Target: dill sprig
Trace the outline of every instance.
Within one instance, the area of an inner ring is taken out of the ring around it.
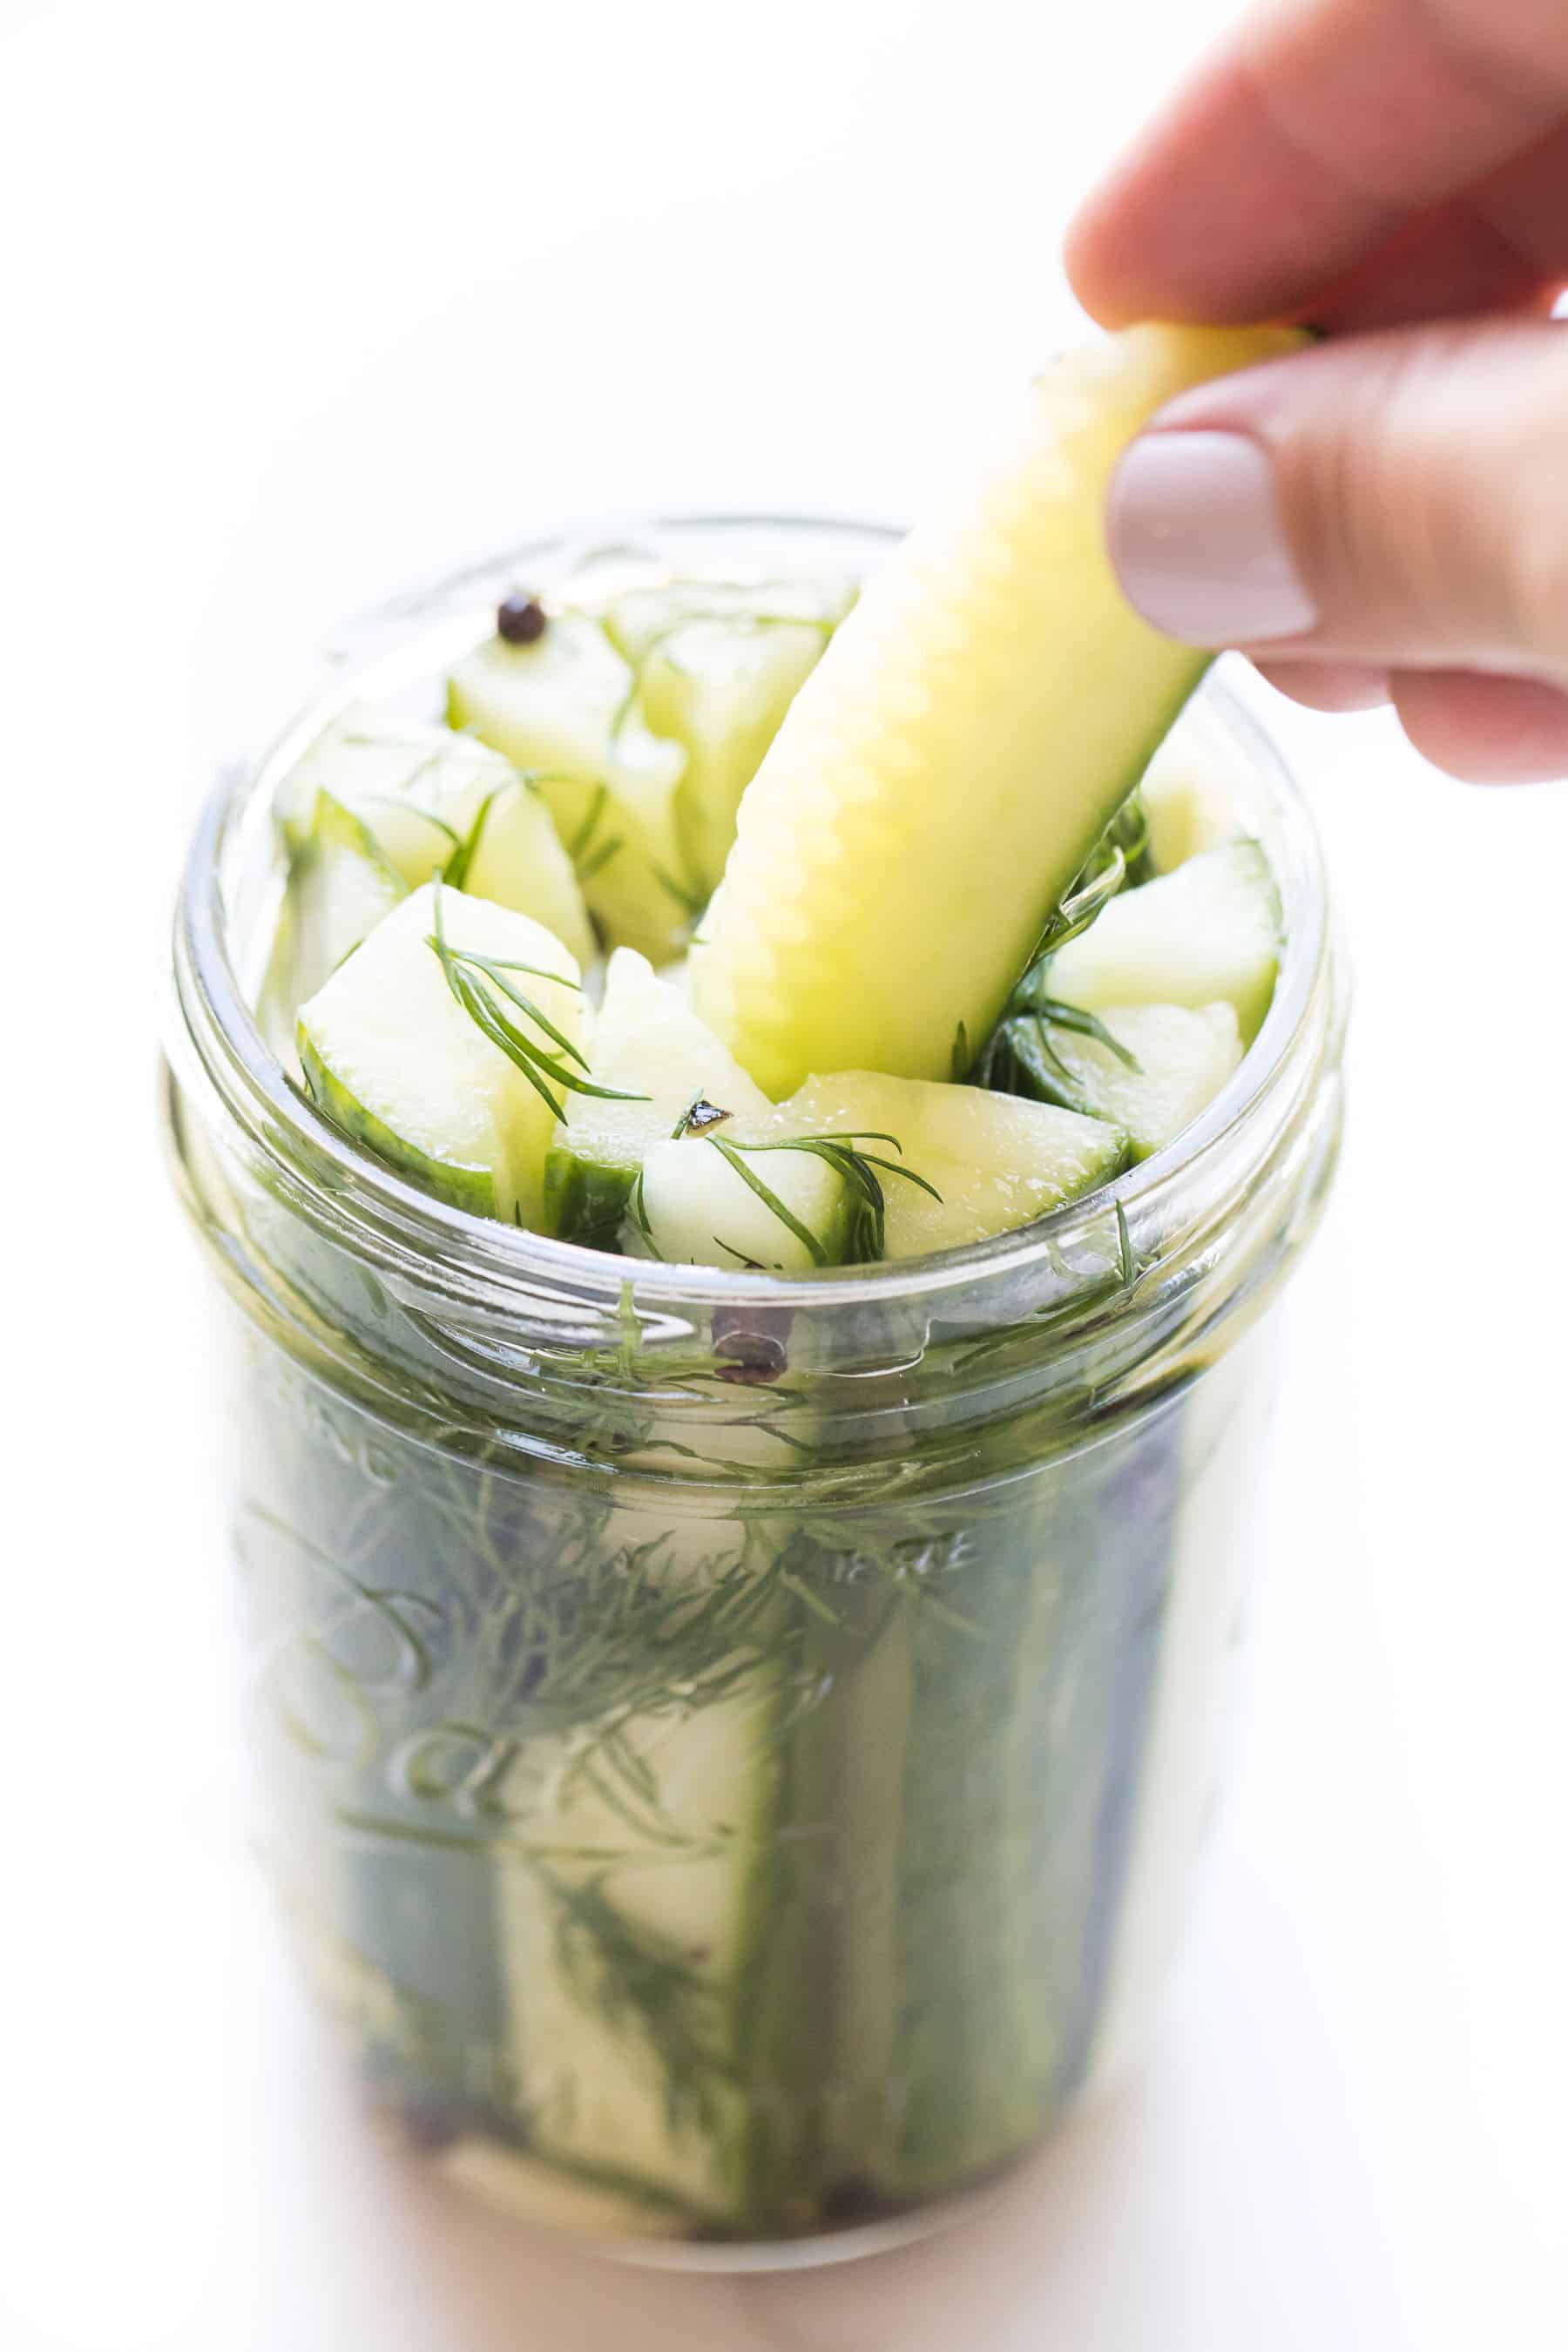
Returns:
[[[445,937],[440,878],[433,881],[433,931],[426,940],[437,957],[454,999],[485,1035],[514,1065],[559,1118],[563,1118],[563,1104],[548,1082],[552,1080],[561,1089],[610,1100],[642,1101],[650,1097],[595,1084],[585,1074],[589,1065],[579,1048],[508,975],[520,973],[575,989],[578,984],[555,972],[518,961],[453,948]],[[565,1062],[545,1051],[504,1012],[498,997],[504,997],[550,1038],[570,1060]]]
[[[1091,1013],[1039,992],[1000,1024],[986,1056],[984,1083],[994,1090],[1080,1112],[1089,1108],[1084,1091],[1055,1045],[1050,1031],[1059,1029],[1087,1037],[1107,1048],[1129,1071],[1141,1076],[1142,1067],[1131,1052]]]
[[[565,847],[580,881],[585,881],[600,871],[621,848],[623,840],[618,835],[601,841],[595,840],[610,802],[609,784],[602,782],[597,786],[581,824]]]
[[[556,1906],[555,1951],[563,1978],[584,2005],[596,2011],[614,2031],[636,2032],[649,2048],[662,2076],[666,2123],[673,2135],[690,2130],[711,2136],[721,2125],[723,2091],[736,2080],[733,2060],[724,2046],[725,2009],[720,1987],[699,1970],[690,1954],[672,1938],[629,1916],[606,1894],[601,1874],[574,1885],[556,1871],[539,1869]]]
[[[1030,959],[1031,969],[1089,927],[1113,897],[1147,877],[1149,827],[1141,794],[1135,790],[1121,807],[1046,926]]]
[[[656,880],[691,921],[702,915],[708,902],[708,893],[681,881],[659,864],[650,861],[650,869]]]
[[[465,887],[481,842],[491,808],[499,793],[493,791],[481,798],[466,835],[455,840],[455,845],[441,871],[440,881],[449,887],[461,890]]]
[[[858,1149],[864,1142],[886,1142],[901,1155],[902,1144],[891,1134],[870,1130],[837,1132],[743,1145],[715,1136],[705,1138],[770,1211],[805,1246],[816,1265],[873,1262],[884,1255],[886,1196],[878,1171],[905,1179],[940,1202],[942,1196],[929,1181],[904,1164]],[[745,1157],[780,1151],[808,1151],[826,1162],[842,1179],[848,1192],[848,1228],[845,1251],[837,1254],[799,1218],[755,1171],[745,1166]]]
[[[1093,1016],[1050,996],[1048,960],[1068,942],[1081,936],[1123,888],[1139,887],[1150,871],[1148,823],[1141,794],[1135,790],[1122,805],[1046,926],[1024,971],[979,1054],[971,1057],[965,1026],[960,1023],[952,1049],[953,1076],[977,1086],[1081,1110],[1083,1099],[1050,1044],[1043,1024],[1046,1021],[1095,1038],[1135,1071],[1139,1065]],[[1028,1034],[1012,1033],[1022,1016],[1037,1016]]]
[[[646,1205],[644,1170],[639,1164],[627,1196],[627,1213],[651,1256],[658,1260],[662,1258],[654,1237]]]

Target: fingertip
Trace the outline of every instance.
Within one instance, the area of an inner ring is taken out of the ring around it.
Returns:
[[[1390,683],[1386,669],[1368,665],[1306,659],[1291,661],[1276,658],[1258,659],[1254,665],[1268,684],[1300,706],[1317,711],[1342,715],[1384,707],[1390,699]]]
[[[1390,680],[1390,696],[1409,741],[1430,763],[1462,782],[1479,784],[1533,783],[1568,777],[1568,694],[1549,685],[1527,679],[1458,671],[1396,671]]]
[[[1118,240],[1113,191],[1102,185],[1082,203],[1067,229],[1062,250],[1063,264],[1071,292],[1094,322],[1110,331],[1136,322],[1134,311],[1128,307],[1124,294],[1119,298]]]

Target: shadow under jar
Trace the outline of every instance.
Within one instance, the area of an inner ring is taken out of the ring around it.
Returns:
[[[1026,1231],[922,1262],[789,1278],[616,1259],[466,1216],[371,1162],[318,1114],[263,1037],[252,1009],[279,887],[269,799],[289,761],[338,706],[364,695],[430,715],[445,665],[480,636],[513,582],[584,595],[669,574],[744,578],[871,567],[891,542],[851,525],[731,520],[636,525],[612,548],[537,544],[375,616],[328,658],[319,691],[271,751],[226,778],[199,825],[178,914],[166,1108],[177,1182],[225,1297],[231,1508],[261,1849],[310,1981],[340,2016],[371,2094],[445,2169],[542,2224],[637,2259],[733,2265],[830,2258],[924,2228],[1041,2139],[1081,2091],[1135,2051],[1179,1924],[1213,1798],[1280,1286],[1318,1219],[1338,1148],[1342,1010],[1311,828],[1278,760],[1237,705],[1210,688],[1182,723],[1235,776],[1276,866],[1289,937],[1268,1022],[1226,1090],[1171,1149]]]

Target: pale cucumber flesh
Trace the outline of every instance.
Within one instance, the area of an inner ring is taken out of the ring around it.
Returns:
[[[679,580],[626,591],[612,601],[604,614],[606,633],[629,663],[639,667],[650,651],[675,630],[693,620],[719,621],[744,628],[805,624],[824,635],[838,624],[856,601],[855,584],[835,577],[807,577],[744,582]]]
[[[611,604],[605,615],[607,633],[637,669],[640,709],[655,733],[680,743],[688,761],[676,796],[676,820],[688,876],[704,898],[718,884],[733,838],[740,800],[795,696],[855,596],[843,581],[805,579],[752,583],[678,582],[627,592]]]
[[[673,1983],[689,1976],[691,2022],[715,2057],[740,2066],[746,2023],[737,2005],[749,1924],[746,1903],[752,1861],[771,1836],[778,1764],[771,1744],[782,1701],[765,1685],[685,1712],[678,1706],[612,1727],[615,1738],[595,1757],[593,1729],[551,1756],[549,1741],[536,1741],[529,1760],[550,1813],[549,1853],[500,1858],[495,1885],[503,1979],[510,1992],[510,2038],[521,2074],[535,2086],[531,2137],[539,2155],[571,2168],[617,2174],[701,2211],[722,2215],[742,2190],[738,2148],[746,2120],[737,2092],[704,2089],[700,2105],[685,2107],[672,2093],[669,2050],[624,2002],[616,1970],[647,1978],[667,1968]],[[668,1578],[668,1542],[649,1572]],[[595,1858],[619,1857],[612,1874]],[[656,1807],[640,1792],[656,1787]]]
[[[640,699],[647,722],[658,734],[681,742],[688,759],[676,800],[676,819],[687,873],[705,898],[720,882],[734,835],[742,798],[799,688],[822,656],[826,632],[812,624],[777,623],[749,627],[699,617],[658,638],[641,664]]]
[[[1101,1024],[1113,1045],[1051,1020],[1046,1012],[1022,1016],[1007,1024],[1007,1047],[1023,1075],[1034,1078],[1045,1101],[1070,1097],[1073,1107],[1124,1130],[1134,1160],[1142,1161],[1173,1140],[1219,1092],[1241,1062],[1243,1048],[1236,1012],[1228,1002],[1195,1009],[1169,1005],[1131,1006],[1105,1013]]]
[[[1203,753],[1184,741],[1180,729],[1157,751],[1143,778],[1141,793],[1155,870],[1167,874],[1190,858],[1244,836],[1247,829],[1233,785]]]
[[[749,1116],[768,1112],[766,1098],[695,1015],[684,992],[672,982],[660,978],[636,950],[622,947],[610,957],[591,1055],[595,1081],[636,1098],[613,1102],[581,1094],[571,1096],[552,1142],[544,1177],[546,1229],[564,1238],[613,1250],[618,1247],[631,1187],[650,1145],[671,1137],[677,1125],[700,1098],[710,1109]]]
[[[300,1011],[299,1048],[310,1090],[337,1124],[414,1180],[458,1207],[535,1224],[542,1210],[544,1162],[555,1120],[555,1109],[456,999],[430,939],[437,928],[436,885],[426,885],[402,902]],[[575,1041],[583,1020],[575,961],[559,941],[531,919],[448,888],[440,889],[440,921],[449,947],[532,969],[508,974],[562,1034]],[[503,1011],[541,1049],[559,1057],[562,1048],[507,996],[500,997]]]
[[[448,719],[497,749],[535,782],[578,874],[584,898],[611,945],[628,944],[659,965],[681,953],[701,897],[685,869],[674,804],[686,758],[679,745],[653,735],[636,705],[636,674],[591,615],[563,611],[554,614],[534,645],[510,646],[497,636],[479,646],[454,667],[447,683]]]
[[[1016,1228],[1113,1178],[1129,1163],[1129,1141],[1121,1129],[1102,1118],[965,1087],[850,1073],[812,1081],[771,1113],[648,1146],[632,1199],[626,1246],[676,1262],[804,1272],[870,1255],[862,1193],[852,1176],[812,1148],[822,1139],[839,1140],[859,1154],[882,1196],[882,1256],[906,1258],[963,1244]]]
[[[918,527],[870,582],[797,697],[745,796],[723,883],[701,926],[692,980],[696,1007],[768,1093],[780,1097],[814,1070],[863,1068],[928,1079],[949,1074],[960,1025],[971,1040],[987,1036],[1054,908],[1200,677],[1206,657],[1159,636],[1125,604],[1104,548],[1102,512],[1110,474],[1125,445],[1153,411],[1186,385],[1295,347],[1286,331],[1147,329],[1135,329],[1064,361],[1038,380],[1019,426],[950,515]]]
[[[291,944],[291,967],[288,983],[294,1003],[314,993],[344,960],[406,894],[406,884],[386,859],[377,840],[349,808],[323,791],[318,792],[311,817],[301,824],[290,859],[284,919]]]
[[[1282,941],[1280,898],[1267,856],[1258,843],[1240,840],[1190,858],[1174,871],[1113,899],[1082,936],[1067,943],[1051,960],[1047,975],[1052,996],[1093,1013],[1149,1003],[1200,1008],[1224,1002],[1235,1010],[1244,1044],[1258,1034],[1272,996]]]
[[[1068,1110],[951,1084],[850,1073],[810,1080],[780,1108],[779,1117],[806,1134],[891,1135],[896,1142],[868,1142],[864,1148],[919,1173],[941,1194],[940,1201],[895,1174],[885,1174],[886,1257],[898,1260],[964,1244],[1014,1229],[1114,1178],[1128,1163],[1128,1142],[1120,1129]]]
[[[308,849],[310,794],[323,791],[354,817],[380,856],[411,890],[457,859],[464,866],[460,887],[530,916],[555,933],[581,965],[594,954],[593,939],[581,893],[544,803],[505,759],[475,740],[441,726],[421,725],[360,702],[350,706],[317,738],[280,786],[277,807],[290,850]]]
[[[844,1174],[817,1155],[771,1139],[788,1133],[790,1121],[776,1115],[772,1120],[719,1129],[715,1138],[695,1133],[651,1144],[644,1159],[634,1210],[637,1232],[656,1255],[669,1262],[750,1267],[769,1272],[802,1272],[843,1262],[854,1245],[853,1203]]]

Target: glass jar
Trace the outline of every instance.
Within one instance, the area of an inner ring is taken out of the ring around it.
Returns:
[[[642,2259],[740,2265],[854,2252],[925,2226],[1036,2144],[1086,2086],[1135,2049],[1179,1921],[1211,1802],[1279,1288],[1321,1209],[1340,1134],[1342,1010],[1311,828],[1275,755],[1238,707],[1211,688],[1182,725],[1235,774],[1277,866],[1289,940],[1268,1021],[1232,1083],[1171,1150],[1026,1230],[924,1262],[787,1277],[620,1260],[468,1216],[370,1161],[315,1111],[251,1013],[279,884],[268,804],[279,773],[334,709],[363,694],[430,714],[445,664],[487,631],[496,597],[517,582],[587,595],[668,572],[755,578],[872,566],[889,539],[853,526],[726,520],[637,526],[608,545],[536,544],[376,615],[329,656],[319,689],[272,750],[226,776],[198,827],[177,919],[167,1113],[176,1181],[226,1301],[231,1492],[261,1848],[310,1980],[341,2017],[371,2097],[443,2168],[540,2223]]]

